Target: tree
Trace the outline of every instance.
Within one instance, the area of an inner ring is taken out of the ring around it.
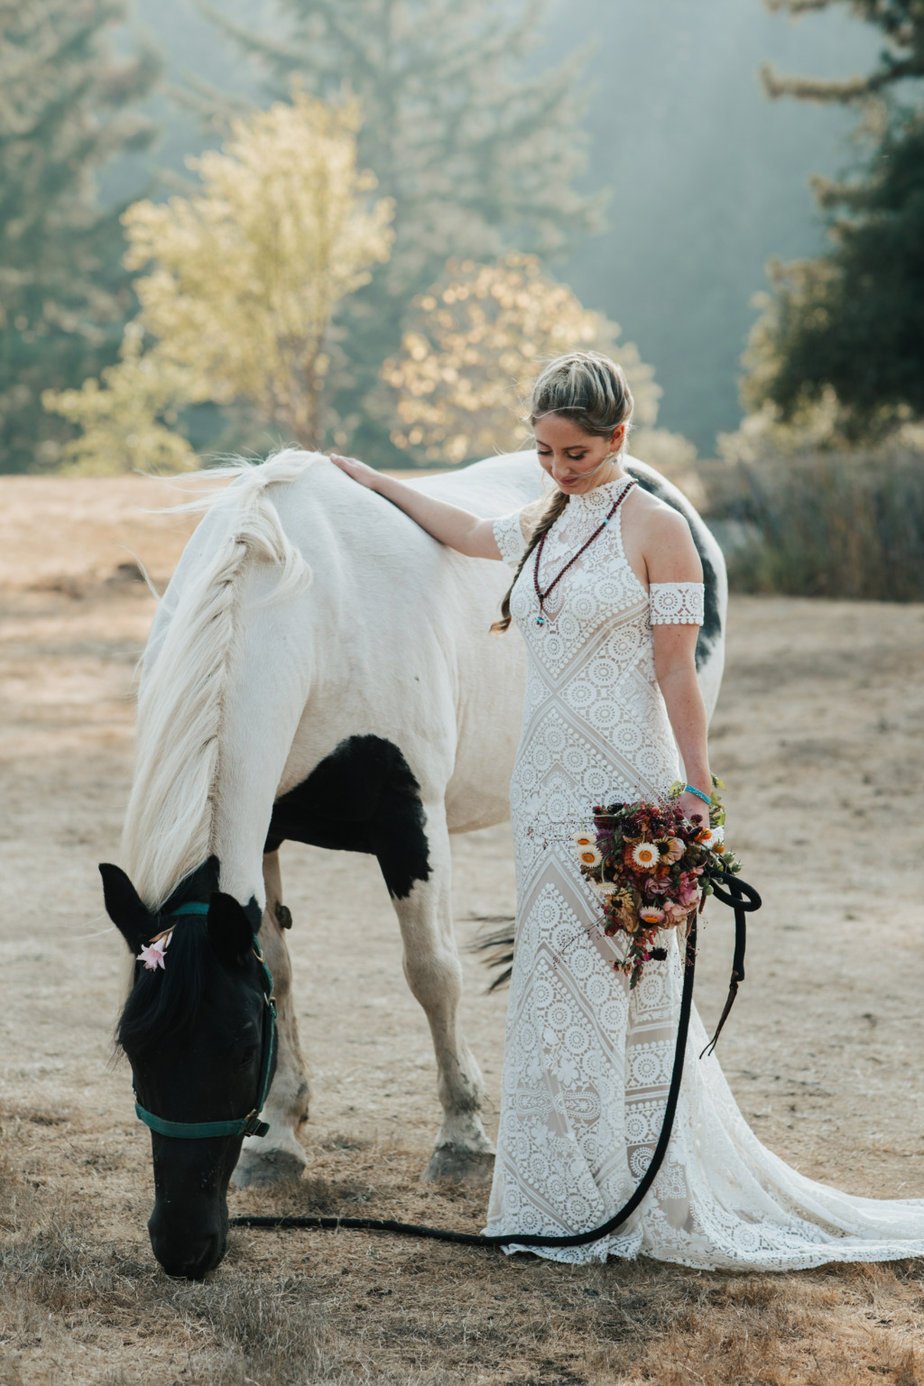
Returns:
[[[388,458],[388,420],[380,420],[373,396],[382,361],[398,348],[403,316],[412,298],[440,276],[447,258],[492,260],[509,248],[551,254],[596,223],[601,199],[577,195],[572,184],[582,166],[586,141],[578,121],[577,77],[584,57],[577,55],[554,70],[525,76],[524,59],[537,33],[545,0],[518,0],[513,18],[509,6],[493,8],[478,0],[278,0],[291,19],[292,35],[284,44],[253,38],[210,11],[264,66],[275,94],[296,74],[314,94],[336,101],[351,93],[359,100],[364,122],[359,135],[359,157],[395,204],[395,243],[391,258],[351,302],[344,316],[344,347],[334,399],[341,423],[338,439],[380,462]]]
[[[918,87],[903,85],[924,77],[924,6],[920,0],[767,0],[768,6],[796,15],[845,3],[855,15],[881,28],[888,43],[875,70],[866,76],[840,80],[780,76],[767,69],[764,80],[771,96],[791,95],[806,100],[843,102],[859,106],[867,115],[864,137],[874,148],[854,177],[841,181],[815,180],[815,193],[828,221],[833,248],[819,260],[770,265],[772,292],[763,298],[764,314],[754,327],[745,361],[750,373],[743,387],[744,402],[756,411],[769,406],[775,419],[797,420],[820,406],[829,413],[832,394],[838,406],[832,415],[832,440],[874,436],[924,413],[924,120]],[[910,97],[912,104],[902,104],[899,95]]]
[[[387,259],[391,242],[389,199],[370,200],[375,179],[356,168],[356,103],[333,108],[296,90],[291,101],[235,121],[226,147],[187,161],[201,178],[201,192],[158,205],[142,200],[123,215],[129,243],[125,265],[144,274],[134,283],[140,304],[139,323],[155,342],[147,359],[131,349],[107,380],[108,397],[101,397],[96,381],[87,382],[82,393],[49,397],[48,405],[74,420],[101,427],[107,400],[116,418],[130,400],[125,377],[144,379],[150,405],[147,424],[155,441],[157,418],[188,403],[248,401],[261,417],[306,447],[321,446],[328,339],[336,306],[368,280],[372,264]],[[88,461],[87,442],[71,452],[82,464]]]
[[[765,0],[766,7],[773,12],[784,12],[796,17],[839,7],[848,10],[855,18],[881,28],[888,46],[881,51],[878,66],[871,73],[843,79],[780,75],[768,64],[761,70],[765,88],[772,98],[788,95],[801,99],[825,102],[861,103],[900,80],[924,77],[924,14],[920,0]]]
[[[41,400],[47,409],[61,415],[80,428],[79,434],[64,445],[61,459],[73,472],[97,475],[114,475],[129,470],[144,472],[178,472],[196,467],[196,454],[177,428],[181,407],[192,402],[189,372],[166,359],[154,348],[145,352],[144,331],[138,322],[127,324],[118,363],[103,370],[99,381],[93,377],[84,382],[81,389],[45,392]]]
[[[119,154],[149,144],[154,128],[130,108],[151,88],[160,67],[148,48],[116,60],[110,51],[107,30],[125,17],[124,0],[17,0],[0,0],[0,22],[5,42],[0,48],[0,454],[0,471],[23,471],[55,465],[68,430],[40,409],[40,396],[45,387],[74,385],[115,358],[124,322],[134,309],[128,276],[119,262],[124,242],[117,209],[99,207],[95,178],[97,170]]]
[[[545,276],[536,257],[512,253],[496,263],[450,262],[444,278],[413,301],[399,354],[383,363],[382,380],[395,392],[397,421],[392,436],[396,446],[425,461],[457,462],[529,445],[518,419],[528,385],[545,359],[582,346],[619,356],[633,392],[641,455],[657,464],[689,462],[695,454],[690,444],[654,428],[660,395],[652,368],[641,361],[637,349],[630,343],[617,344],[621,329],[598,313],[585,309],[570,289]]]

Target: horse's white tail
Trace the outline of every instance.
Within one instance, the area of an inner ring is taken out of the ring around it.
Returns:
[[[223,715],[240,589],[239,579],[248,557],[277,566],[280,577],[272,592],[272,601],[304,588],[311,582],[311,569],[285,534],[278,514],[267,493],[270,485],[294,481],[304,470],[310,455],[289,449],[257,467],[244,463],[207,473],[208,477],[236,477],[230,487],[198,497],[176,509],[226,511],[227,521],[213,553],[179,593],[176,606],[162,633],[152,662],[146,667],[139,695],[135,773],[123,832],[123,858],[140,896],[152,910],[159,907],[178,883],[210,855],[214,804],[223,746]]]

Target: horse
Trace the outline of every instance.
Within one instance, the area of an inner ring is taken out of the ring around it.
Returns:
[[[508,817],[508,785],[519,734],[526,659],[520,639],[488,633],[510,574],[502,563],[462,557],[436,542],[400,510],[349,479],[323,455],[289,448],[256,465],[241,463],[216,471],[225,484],[185,506],[203,512],[157,610],[140,666],[135,766],[122,840],[125,868],[101,864],[106,909],[137,961],[116,1035],[131,1065],[138,1114],[151,1128],[156,1203],[148,1225],[154,1254],[167,1273],[199,1279],[220,1262],[226,1248],[228,1183],[266,1182],[299,1174],[308,1160],[297,1134],[308,1116],[309,1090],[292,1001],[279,851],[286,840],[375,855],[399,920],[405,977],[431,1025],[443,1119],[424,1178],[485,1178],[494,1154],[481,1119],[484,1083],[456,1018],[462,980],[450,908],[450,835],[496,824]],[[532,451],[499,456],[411,484],[485,517],[508,513],[540,498],[549,485]],[[705,567],[706,619],[698,638],[697,669],[708,711],[714,708],[722,672],[727,585],[721,550],[698,514],[677,488],[647,465],[628,458],[627,471],[686,516]]]

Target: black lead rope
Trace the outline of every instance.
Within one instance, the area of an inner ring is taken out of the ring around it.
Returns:
[[[231,1226],[278,1230],[294,1229],[369,1230],[487,1248],[514,1245],[518,1248],[545,1247],[567,1248],[585,1245],[603,1239],[626,1221],[646,1196],[664,1160],[672,1131],[680,1091],[691,1010],[696,957],[697,919],[694,915],[686,941],[684,974],[671,1079],[660,1134],[648,1166],[637,1187],[623,1207],[603,1224],[586,1232],[562,1236],[531,1234],[488,1235],[467,1233],[385,1219],[354,1217],[240,1215],[230,1219]],[[761,900],[756,890],[728,871],[720,878],[728,889],[723,889],[713,877],[713,890],[717,899],[733,907],[735,918],[735,951],[728,997],[713,1038],[699,1057],[713,1050],[733,1004],[739,983],[744,979],[744,959],[746,935],[745,915],[760,908]]]
[[[762,902],[757,890],[728,871],[721,877],[728,889],[719,886],[717,878],[713,878],[713,893],[717,899],[733,908],[735,920],[735,944],[731,977],[727,999],[712,1039],[701,1052],[699,1058],[712,1053],[736,998],[739,983],[745,979],[744,963],[746,943],[746,925],[745,914],[755,911],[761,907]]]

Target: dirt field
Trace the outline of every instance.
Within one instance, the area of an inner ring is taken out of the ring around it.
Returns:
[[[175,498],[162,482],[0,478],[2,649],[2,1078],[0,1153],[0,1380],[4,1383],[352,1383],[589,1386],[610,1383],[922,1384],[924,1380],[924,1265],[909,1263],[761,1277],[705,1274],[642,1262],[583,1269],[351,1233],[234,1233],[227,1261],[202,1285],[169,1282],[152,1261],[145,1226],[151,1200],[148,1134],[133,1119],[128,1068],[112,1059],[111,1037],[123,969],[123,944],[102,914],[96,862],[116,858],[132,750],[132,671],[154,608],[147,589],[118,568],[138,553],[158,583],[166,580],[189,524],[139,510]],[[924,607],[741,598],[732,601],[727,676],[713,730],[713,764],[728,782],[729,832],[766,904],[750,933],[748,978],[719,1050],[744,1113],[767,1144],[806,1173],[866,1195],[924,1196],[923,931],[920,860],[924,798],[919,732],[924,718]],[[302,1032],[314,1079],[310,1177],[277,1193],[232,1193],[232,1211],[363,1211],[478,1230],[486,1193],[419,1184],[438,1123],[429,1032],[401,977],[398,933],[377,868],[366,859],[291,846],[283,855]],[[456,840],[456,908],[460,940],[474,937],[473,915],[508,912],[514,899],[509,832],[504,828]],[[466,955],[465,1028],[486,1074],[495,1121],[505,1001],[485,995],[482,965]],[[714,906],[707,918],[697,996],[707,1022],[719,1012],[731,955],[730,915]],[[899,830],[880,815],[900,809]]]

